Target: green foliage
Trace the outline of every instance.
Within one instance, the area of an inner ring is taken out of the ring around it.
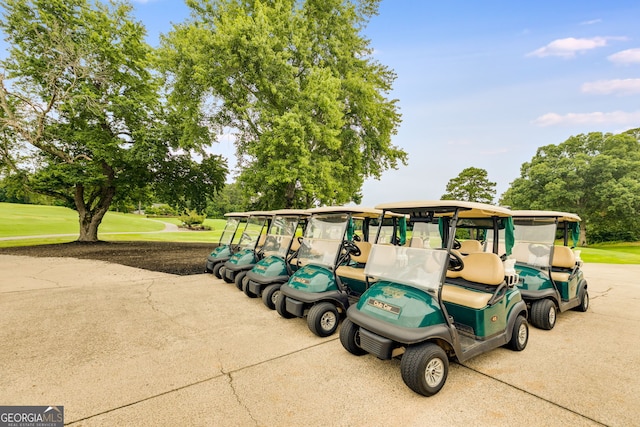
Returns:
[[[456,200],[487,203],[493,203],[496,192],[496,183],[488,180],[488,174],[486,170],[474,167],[470,167],[461,171],[459,175],[449,181],[446,187],[446,193],[442,195],[441,200]]]
[[[30,190],[61,200],[64,205],[78,210],[81,241],[96,241],[98,228],[112,202],[125,206],[150,200],[144,193],[154,186],[162,187],[163,194],[181,195],[175,202],[177,206],[186,205],[188,197],[194,197],[193,206],[200,207],[223,184],[226,167],[215,158],[205,158],[192,175],[173,174],[170,179],[166,171],[195,165],[191,154],[203,154],[202,146],[210,141],[203,138],[185,143],[185,138],[178,125],[181,121],[179,112],[160,97],[161,82],[153,71],[154,52],[145,42],[145,28],[131,17],[132,5],[116,1],[108,3],[86,0],[3,0],[4,15],[0,23],[9,47],[7,57],[0,62],[4,70],[0,80],[0,155],[3,167],[26,178],[25,183]],[[209,184],[208,190],[185,194],[185,179],[195,179]],[[181,156],[171,155],[182,148]],[[173,183],[179,183],[180,187],[171,190]]]
[[[575,212],[584,220],[582,229],[588,232],[590,242],[613,241],[632,241],[640,238],[640,145],[638,128],[618,134],[589,133],[573,136],[560,144],[540,147],[531,161],[522,165],[520,177],[513,181],[509,189],[503,196],[501,202],[515,209],[546,209]],[[587,240],[584,233],[581,238],[581,245]]]
[[[209,201],[206,210],[206,215],[211,218],[224,218],[224,213],[235,212],[245,212],[252,209],[249,208],[249,202],[246,198],[239,184],[235,183],[231,183],[226,185],[216,196]]]
[[[200,138],[207,128],[232,129],[236,134],[236,146],[241,169],[238,181],[245,194],[252,196],[254,208],[308,207],[315,203],[340,204],[361,199],[360,189],[366,177],[380,177],[383,171],[406,162],[406,153],[390,143],[400,121],[395,100],[386,99],[396,74],[371,59],[369,42],[358,33],[370,17],[377,12],[378,1],[306,0],[253,1],[227,0],[200,1],[190,0],[187,4],[193,9],[192,22],[177,26],[163,42],[164,72],[173,84],[168,98],[189,118],[182,122],[184,133],[194,139]]]
[[[187,210],[184,215],[180,215],[180,219],[183,225],[190,229],[197,228],[202,228],[202,225],[206,219],[206,215],[200,215],[194,210]]]
[[[175,216],[179,213],[176,210],[167,204],[161,204],[159,205],[153,205],[145,208],[145,214],[149,216],[149,215],[154,216]]]

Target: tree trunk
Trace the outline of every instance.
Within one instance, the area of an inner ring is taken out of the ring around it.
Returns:
[[[115,194],[115,187],[111,186],[105,186],[100,190],[100,195],[95,197],[89,202],[85,202],[84,195],[84,186],[77,184],[75,193],[74,200],[79,216],[79,233],[78,242],[92,243],[98,241],[98,229],[101,222],[109,208]]]
[[[580,246],[586,246],[587,244],[586,234],[586,230],[584,225],[581,225],[580,230],[580,232],[578,244]]]

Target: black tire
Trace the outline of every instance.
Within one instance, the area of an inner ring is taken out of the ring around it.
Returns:
[[[523,315],[518,315],[514,324],[511,338],[508,345],[511,350],[516,351],[521,351],[525,349],[528,342],[529,332],[527,321]]]
[[[272,310],[274,310],[276,306],[275,305],[278,294],[279,296],[281,284],[279,283],[277,284],[273,284],[268,286],[263,290],[262,295],[262,300],[265,306]]]
[[[259,296],[250,291],[249,286],[249,281],[248,276],[247,278],[246,275],[242,281],[242,289],[246,296],[248,296],[250,298],[256,298]]]
[[[221,263],[215,264],[212,270],[213,275],[219,279],[223,278],[222,277],[220,274],[220,270],[223,266],[223,264]]]
[[[581,312],[585,312],[588,310],[590,301],[589,302],[589,297],[587,289],[585,288],[581,294],[581,297],[580,304],[574,309]]]
[[[359,331],[360,327],[356,325],[351,321],[349,319],[345,319],[342,324],[339,335],[342,346],[350,353],[354,355],[359,356],[367,354],[367,351],[363,350],[359,345],[360,340],[359,335]]]
[[[541,299],[543,300],[538,300],[532,303],[531,307],[530,320],[533,325],[541,329],[550,330],[555,326],[557,315],[557,310],[555,304],[549,299]]]
[[[311,331],[318,336],[325,337],[332,335],[337,330],[339,323],[339,314],[337,308],[332,303],[326,302],[321,302],[313,305],[308,312],[307,319],[308,326]]]
[[[439,392],[444,385],[446,381],[448,374],[449,361],[446,353],[441,347],[433,343],[424,343],[410,346],[409,346],[403,355],[401,361],[401,369],[402,379],[409,388],[415,392],[424,396],[431,396]]]
[[[286,297],[280,292],[277,297],[275,304],[275,308],[278,313],[281,317],[289,319],[295,317],[292,313],[289,313],[286,309]]]
[[[219,271],[223,280],[227,283],[231,283],[234,281],[226,277],[226,267],[222,266]]]
[[[241,271],[236,274],[234,281],[237,288],[242,291],[243,289],[243,280],[246,275],[247,272],[245,271]]]

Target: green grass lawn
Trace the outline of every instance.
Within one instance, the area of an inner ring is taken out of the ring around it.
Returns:
[[[0,247],[21,246],[70,242],[78,239],[79,229],[77,212],[68,208],[49,206],[0,203],[0,238],[6,238],[22,236],[34,236],[33,239],[0,240]],[[108,212],[99,229],[99,239],[110,241],[169,241],[192,242],[218,242],[225,223],[225,219],[206,219],[204,223],[213,229],[210,231],[192,231],[162,232],[165,226],[164,222],[180,225],[180,220],[176,218],[149,219],[139,215]],[[580,248],[583,261],[589,263],[640,264],[640,242],[622,243],[600,244]],[[38,237],[36,236],[59,235],[54,237]]]
[[[0,247],[24,246],[37,244],[70,242],[76,240],[79,234],[78,216],[77,212],[71,209],[62,207],[0,203],[0,238],[35,236],[32,239],[0,240]],[[206,219],[204,224],[211,227],[211,231],[186,231],[182,229],[176,232],[163,232],[166,222],[180,226],[181,222],[178,218],[157,218],[149,219],[141,215],[107,212],[99,228],[99,236],[100,240],[117,241],[145,240],[150,241],[214,242],[218,242],[225,223],[225,219]],[[36,237],[36,236],[59,235],[54,237]]]

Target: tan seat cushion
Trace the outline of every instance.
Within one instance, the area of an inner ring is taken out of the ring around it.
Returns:
[[[552,267],[569,268],[573,269],[576,264],[576,258],[574,252],[568,246],[555,245],[553,248],[553,252]]]
[[[480,252],[483,252],[483,247],[481,242],[477,240],[463,240],[465,241],[461,241],[461,247],[458,249],[460,253],[464,254],[468,254]]]
[[[442,297],[443,301],[476,309],[482,309],[487,305],[493,294],[479,291],[472,290],[456,285],[444,284],[442,290]]]
[[[464,258],[464,267],[460,272],[460,277],[466,280],[483,284],[497,286],[501,284],[505,280],[504,266],[499,256],[493,253],[488,253],[483,252],[479,253],[474,253],[470,254]]]

